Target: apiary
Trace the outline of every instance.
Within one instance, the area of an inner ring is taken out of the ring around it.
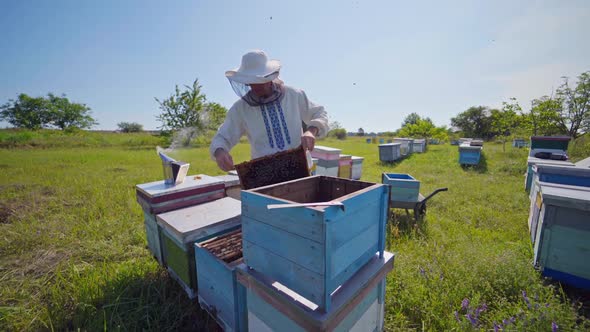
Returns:
[[[534,263],[541,271],[543,275],[580,288],[590,289],[590,264],[588,264],[588,253],[590,249],[590,189],[585,187],[565,188],[541,185],[540,192],[540,208],[537,227],[535,232],[534,255]]]
[[[182,208],[193,205],[221,198],[225,196],[224,185],[221,180],[205,175],[193,175],[185,178],[183,183],[176,185],[167,185],[164,180],[141,184],[136,186],[136,198],[143,210],[148,248],[152,254],[160,264],[164,264],[161,251],[160,235],[156,220],[156,214]]]
[[[243,253],[245,263],[260,273],[276,280],[315,303],[323,310],[329,310],[331,301],[330,294],[347,280],[378,252],[383,253],[385,238],[385,228],[388,212],[389,187],[385,185],[323,176],[315,176],[255,189],[242,191],[242,211]],[[343,206],[315,206],[269,209],[267,205],[324,202],[334,201],[342,202]]]
[[[350,155],[342,155],[341,153],[339,160],[338,177],[348,179],[350,179],[352,174],[352,156]]]
[[[352,162],[351,179],[356,180],[360,180],[362,175],[362,166],[364,159],[363,157],[353,156],[352,157]]]
[[[171,276],[176,279],[191,298],[196,297],[197,285],[194,249],[193,244],[198,241],[202,241],[227,231],[240,225],[241,205],[239,201],[229,197],[201,204],[160,214],[156,217],[161,233],[162,258]]]
[[[245,316],[246,305],[245,292],[240,292],[236,278],[236,268],[242,261],[242,233],[240,228],[205,241],[195,243],[196,272],[199,285],[198,299],[201,307],[210,313],[225,331],[244,331],[245,327],[242,321]]]
[[[309,172],[306,155],[304,150],[301,146],[295,149],[280,152],[272,155],[254,159],[250,161],[235,165],[240,181],[242,189],[250,189],[291,180],[309,176]]]
[[[541,164],[546,165],[573,167],[576,166],[572,162],[559,160],[544,159],[532,157],[529,156],[527,159],[527,172],[525,176],[525,190],[530,193],[530,189],[533,182],[533,166]]]
[[[407,202],[416,202],[418,201],[420,186],[420,182],[408,174],[388,173],[382,173],[382,183],[391,187],[390,192],[390,201]]]
[[[424,139],[415,139],[412,144],[413,144],[413,152],[420,153],[422,153],[426,151],[426,140]]]
[[[383,144],[379,145],[379,157],[380,161],[385,162],[392,162],[401,159],[402,155],[401,151],[402,143],[386,143],[388,144]]]
[[[464,165],[475,165],[479,164],[483,147],[481,146],[471,146],[470,143],[466,143],[459,145],[459,164]]]
[[[393,269],[394,255],[385,251],[383,257],[375,255],[350,279],[345,282],[333,295],[332,308],[325,312],[301,294],[285,286],[276,280],[242,265],[238,269],[238,281],[243,287],[247,295],[247,331],[382,331],[384,320],[385,292],[386,275]]]

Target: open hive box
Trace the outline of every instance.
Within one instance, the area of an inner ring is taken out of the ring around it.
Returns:
[[[306,177],[310,175],[307,163],[306,155],[304,150],[301,146],[295,149],[284,151],[268,156],[255,159],[250,161],[235,165],[240,181],[243,190],[245,190],[278,183],[301,178]]]
[[[195,254],[197,270],[197,277],[199,284],[199,292],[198,297],[200,306],[209,312],[226,331],[244,331],[241,321],[243,318],[241,314],[245,309],[245,297],[238,290],[238,284],[236,280],[236,268],[242,261],[242,229],[238,229],[214,238],[195,244]]]
[[[250,190],[242,191],[242,220],[244,261],[249,266],[261,273],[283,284],[319,306],[321,310],[329,310],[331,299],[331,293],[347,280],[378,252],[384,253],[385,227],[388,211],[389,187],[385,185],[323,176],[315,176]],[[342,202],[344,206],[299,207],[276,209],[268,209],[268,204],[282,204],[324,202],[334,200]]]

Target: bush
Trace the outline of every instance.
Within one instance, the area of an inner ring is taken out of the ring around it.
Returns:
[[[338,139],[342,140],[346,139],[347,135],[347,133],[345,129],[341,128],[339,129],[334,129],[329,131],[328,134],[329,137],[335,137]]]
[[[138,132],[142,132],[144,127],[140,124],[135,122],[128,123],[130,122],[121,122],[116,125],[119,127],[120,131],[125,133]]]

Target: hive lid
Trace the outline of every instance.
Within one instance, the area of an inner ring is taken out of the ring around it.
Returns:
[[[158,223],[176,238],[179,242],[188,243],[198,238],[206,237],[217,233],[234,225],[239,225],[241,214],[241,201],[229,197],[223,198],[198,205],[160,214],[156,216]]]
[[[352,156],[351,155],[341,154],[340,155],[340,160],[347,160],[352,158]]]
[[[364,157],[357,156],[353,156],[351,157],[354,163],[354,161],[360,161],[364,160]]]
[[[397,144],[397,146],[401,146],[401,143],[387,143],[385,144],[379,144],[379,147],[396,146]]]
[[[534,164],[532,167],[533,171],[536,172],[554,174],[559,174],[575,176],[584,177],[590,177],[590,168],[579,167],[576,165],[563,165],[541,164]]]
[[[147,200],[172,194],[179,193],[204,188],[210,188],[211,190],[216,190],[223,187],[219,186],[223,184],[222,180],[206,175],[198,174],[200,175],[192,175],[186,177],[183,183],[176,185],[166,185],[163,180],[137,185],[136,188],[137,192],[143,194]]]
[[[236,175],[238,174],[234,175],[226,174],[228,175],[223,175],[217,176],[215,177],[223,181],[226,188],[230,187],[239,186],[240,184],[240,180],[238,176]]]
[[[319,145],[315,145],[313,150],[312,153],[315,151],[316,152],[326,153],[333,154],[339,154],[341,153],[341,149],[333,148]]]
[[[568,136],[533,136],[529,138],[532,140],[530,141],[559,141],[568,142],[572,139]]]
[[[589,168],[590,170],[590,157],[587,158],[582,160],[575,163],[576,168],[577,167],[584,168]]]
[[[537,164],[552,165],[571,166],[575,166],[572,162],[568,161],[559,160],[545,159],[538,158],[530,156],[527,159],[527,163],[529,166]]]
[[[544,185],[542,181],[541,184],[540,189],[544,204],[554,205],[564,207],[587,211],[590,211],[590,188],[573,186],[564,186]]]

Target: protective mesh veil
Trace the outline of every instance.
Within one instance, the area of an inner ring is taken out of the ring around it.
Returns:
[[[251,106],[258,106],[273,102],[282,97],[284,90],[284,84],[282,80],[277,78],[272,81],[272,91],[270,95],[265,97],[259,97],[254,94],[248,84],[241,83],[228,79],[235,93],[242,99]]]

